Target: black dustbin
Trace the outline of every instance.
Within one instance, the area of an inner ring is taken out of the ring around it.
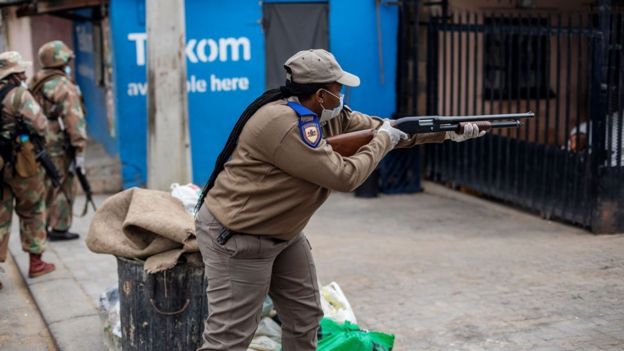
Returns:
[[[143,266],[143,261],[126,259],[117,257],[118,267],[122,340],[122,347],[124,351],[140,350],[163,351],[183,351],[194,350],[202,344],[203,323],[207,316],[207,301],[206,292],[207,282],[204,276],[204,268],[202,263],[182,262],[171,269],[153,274],[145,273]]]

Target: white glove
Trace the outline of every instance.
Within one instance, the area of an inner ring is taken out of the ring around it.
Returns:
[[[397,145],[400,140],[405,140],[409,138],[408,134],[394,127],[390,124],[389,120],[385,119],[383,125],[376,131],[379,133],[387,133],[390,138],[393,149]]]
[[[479,131],[478,124],[469,122],[464,124],[463,129],[463,133],[461,134],[456,133],[455,131],[447,132],[447,139],[450,139],[455,142],[462,142],[474,138],[480,137],[486,134],[486,131]]]
[[[75,158],[75,168],[79,168],[83,170],[84,170],[85,159],[84,155],[76,155]]]

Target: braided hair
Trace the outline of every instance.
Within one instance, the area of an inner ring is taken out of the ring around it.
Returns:
[[[208,193],[213,187],[220,172],[224,170],[225,163],[229,160],[237,144],[240,135],[246,123],[262,106],[275,101],[295,96],[301,100],[310,96],[320,89],[327,88],[328,83],[316,83],[300,84],[287,79],[285,85],[278,88],[265,91],[261,96],[257,98],[243,111],[231,132],[225,145],[216,160],[213,171],[207,182],[203,188],[198,201],[195,207],[195,213],[197,214],[201,208]]]

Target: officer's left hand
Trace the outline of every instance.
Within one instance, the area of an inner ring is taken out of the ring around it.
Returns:
[[[456,131],[447,132],[447,138],[453,141],[458,142],[462,142],[474,138],[480,137],[486,134],[486,131],[479,131],[479,128],[477,124],[468,122],[464,124],[463,128],[463,132],[461,134],[454,132]]]

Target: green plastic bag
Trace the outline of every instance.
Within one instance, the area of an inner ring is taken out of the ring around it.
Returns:
[[[394,335],[377,332],[369,332],[361,330],[357,324],[353,324],[347,321],[345,324],[339,324],[327,318],[323,318],[321,322],[321,330],[317,350],[320,351],[392,351],[394,343]]]

